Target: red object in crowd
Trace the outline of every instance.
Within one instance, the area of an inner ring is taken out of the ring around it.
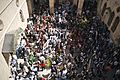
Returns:
[[[28,32],[28,28],[25,28],[25,31]]]
[[[25,47],[30,47],[29,42],[27,40],[26,43]]]
[[[45,67],[45,64],[43,63],[40,64],[41,67]]]
[[[33,29],[35,30],[33,31],[37,31],[37,29],[38,25],[36,24],[35,24]]]
[[[47,80],[45,78],[41,78],[40,80]]]
[[[46,20],[46,16],[43,16],[43,19]]]

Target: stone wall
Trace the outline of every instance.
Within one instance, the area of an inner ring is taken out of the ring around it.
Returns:
[[[101,18],[102,20],[108,27],[111,32],[111,36],[114,41],[117,42],[117,39],[120,38],[120,0],[98,0],[98,7],[97,11],[98,9],[98,14]]]
[[[9,73],[9,68],[2,54],[2,48],[5,34],[11,32],[15,31],[16,30],[20,27],[23,29],[27,26],[27,18],[29,17],[27,4],[26,1],[27,0],[0,0],[0,75],[1,79],[0,80],[8,80],[10,72]]]

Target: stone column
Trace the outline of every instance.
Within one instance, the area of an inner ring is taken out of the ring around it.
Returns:
[[[81,15],[82,10],[84,2],[84,0],[79,0],[78,3],[77,14],[80,14]]]
[[[77,5],[77,1],[79,0],[74,0],[73,3],[75,5]]]
[[[100,14],[102,10],[101,11],[101,6],[103,2],[103,0],[97,0],[97,14],[100,15]]]
[[[49,6],[51,15],[52,14],[54,13],[54,0],[49,0]]]
[[[28,9],[29,15],[30,16],[32,16],[32,0],[27,0]]]

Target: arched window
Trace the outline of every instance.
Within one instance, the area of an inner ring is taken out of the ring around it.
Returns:
[[[23,11],[21,9],[19,13],[20,13],[20,15],[21,21],[24,22],[24,20]]]
[[[105,3],[102,10],[101,15],[103,16],[107,6],[107,3]]]
[[[117,7],[117,13],[119,13],[120,11],[120,7]]]
[[[107,23],[108,25],[109,26],[110,26],[115,15],[115,13],[113,12],[109,14],[111,15],[110,16]]]
[[[113,24],[111,28],[112,32],[114,33],[120,21],[120,19],[117,15],[116,19],[115,19]]]
[[[16,0],[16,6],[19,7],[19,0]]]
[[[4,27],[4,25],[1,19],[0,22],[0,31],[2,31]]]
[[[106,24],[108,24],[108,26],[110,26],[115,15],[114,11],[112,11],[110,7],[107,7],[107,3],[105,3],[103,7],[101,15],[104,16],[104,14],[106,11],[107,9],[108,13],[107,16],[108,14],[108,20]]]

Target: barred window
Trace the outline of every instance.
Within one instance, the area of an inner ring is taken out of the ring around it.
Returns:
[[[120,21],[120,19],[117,15],[116,19],[115,19],[113,24],[111,28],[112,32],[114,33]]]

